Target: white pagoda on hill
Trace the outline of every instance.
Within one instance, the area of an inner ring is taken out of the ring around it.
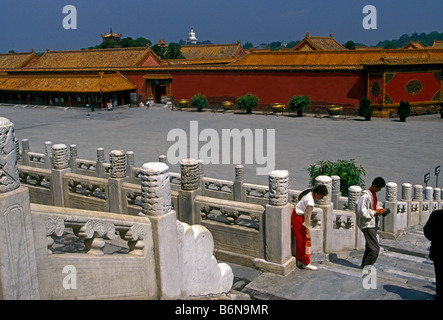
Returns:
[[[191,32],[190,30],[189,36],[186,42],[188,44],[197,44],[198,40],[195,35],[195,33],[192,27],[191,28]]]

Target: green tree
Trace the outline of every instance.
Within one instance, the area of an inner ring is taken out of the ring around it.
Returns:
[[[167,48],[160,47],[160,46],[156,44],[151,47],[151,48],[157,56],[158,56],[163,59],[166,57],[164,56]]]
[[[181,52],[181,47],[178,43],[174,43],[172,42],[170,43],[169,43],[168,47],[165,53],[164,52],[164,57],[167,59],[185,59],[184,55]]]
[[[133,47],[143,47],[150,46],[152,44],[150,40],[147,39],[142,37],[138,37],[137,39],[133,40],[132,48]]]
[[[133,42],[133,39],[130,37],[125,37],[127,38],[123,38],[119,44],[122,47],[132,47],[133,45],[132,46]]]
[[[268,44],[268,45],[271,51],[278,51],[280,48],[282,44],[280,41],[275,41]]]
[[[246,42],[243,46],[243,48],[247,50],[252,48],[254,47],[252,43],[250,42]]]
[[[353,42],[355,41],[350,40],[346,42],[343,46],[348,49],[353,50],[355,50],[356,46],[357,45]]]
[[[293,48],[301,41],[291,41],[287,43],[286,48]]]
[[[117,42],[113,40],[107,39],[101,43],[98,47],[100,49],[114,48],[118,46]]]

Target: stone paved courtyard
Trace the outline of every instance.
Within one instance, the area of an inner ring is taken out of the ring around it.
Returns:
[[[112,149],[134,150],[137,167],[148,161],[157,161],[159,155],[165,154],[172,143],[165,140],[169,131],[179,127],[189,132],[189,121],[198,120],[200,130],[211,128],[217,130],[237,128],[276,129],[276,169],[289,169],[292,188],[299,189],[307,186],[309,178],[306,168],[319,160],[354,159],[366,169],[366,183],[378,174],[384,176],[386,180],[401,183],[423,184],[423,174],[431,172],[430,186],[435,186],[434,167],[439,165],[443,154],[439,137],[443,121],[438,114],[409,118],[406,123],[401,123],[396,119],[374,119],[367,123],[358,118],[350,117],[334,120],[330,118],[309,116],[297,118],[283,116],[185,112],[175,111],[160,106],[149,108],[118,108],[113,111],[97,110],[88,114],[86,109],[48,108],[29,106],[12,106],[0,105],[0,117],[6,117],[15,123],[16,135],[19,140],[29,138],[32,151],[44,153],[44,141],[77,145],[80,158],[95,160],[97,147],[103,147],[107,155]],[[428,259],[429,242],[424,238],[421,225],[408,230],[396,240],[381,239],[382,252],[376,264],[378,284],[376,290],[367,290],[362,287],[360,264],[362,251],[355,251],[345,256],[320,254],[312,258],[319,267],[319,271],[314,273],[297,269],[286,277],[231,264],[235,277],[232,293],[240,298],[266,300],[273,299],[380,300],[429,300],[434,298],[435,282],[432,262]],[[228,165],[207,165],[204,172],[208,176],[224,179],[234,179],[234,164]],[[246,181],[266,185],[268,176],[256,176],[254,165],[246,166]],[[54,248],[61,251],[67,248],[84,249],[75,241],[55,244]],[[113,253],[127,250],[117,242],[107,248]],[[176,164],[171,171],[180,172]],[[385,199],[382,191],[379,198]]]
[[[439,114],[434,114],[408,118],[406,123],[402,123],[397,119],[373,119],[367,122],[360,117],[345,117],[334,119],[325,116],[317,117],[306,115],[302,118],[271,115],[173,111],[161,105],[154,106],[149,109],[118,107],[113,111],[97,110],[91,112],[86,109],[14,105],[0,105],[0,115],[14,121],[17,139],[29,138],[31,151],[44,153],[44,141],[77,145],[80,158],[96,160],[96,148],[103,147],[107,156],[111,150],[118,149],[135,152],[136,167],[146,162],[158,160],[158,156],[167,152],[174,142],[167,141],[167,135],[170,130],[180,128],[190,133],[190,121],[197,120],[199,133],[206,128],[213,128],[221,135],[223,129],[275,129],[275,169],[290,170],[290,187],[299,190],[308,186],[309,178],[306,168],[320,160],[353,159],[366,170],[365,182],[369,184],[375,176],[383,176],[386,181],[396,182],[400,187],[402,183],[423,184],[424,173],[431,172],[429,185],[435,187],[436,180],[434,173],[435,167],[442,164],[443,152],[441,141],[443,122]],[[205,165],[205,176],[229,180],[234,179],[234,164],[224,165]],[[261,184],[267,184],[267,175],[256,175],[256,165],[245,165],[246,182]],[[179,172],[179,165],[171,165],[171,172]],[[443,178],[438,182],[441,188]],[[206,143],[200,141],[200,147]],[[381,194],[382,201],[385,194]],[[266,143],[266,132],[264,138]]]

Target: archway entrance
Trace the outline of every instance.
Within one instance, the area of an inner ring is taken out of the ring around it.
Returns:
[[[154,101],[156,103],[161,103],[162,101],[162,96],[166,96],[166,84],[164,83],[160,83],[157,81],[152,83],[153,87],[153,91]]]
[[[163,98],[166,100],[171,97],[171,88],[172,76],[169,74],[147,74],[143,77],[146,79],[147,99],[152,101],[155,103],[161,103]]]

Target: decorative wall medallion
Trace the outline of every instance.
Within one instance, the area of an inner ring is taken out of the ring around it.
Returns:
[[[389,83],[395,75],[395,73],[386,73],[385,78],[385,85]]]
[[[406,86],[405,88],[409,95],[415,95],[421,92],[423,86],[419,80],[410,80]]]
[[[385,94],[385,104],[392,104],[394,103],[390,96],[387,94]]]
[[[376,97],[379,95],[380,91],[380,86],[378,82],[374,82],[372,86],[372,94],[375,98]]]

